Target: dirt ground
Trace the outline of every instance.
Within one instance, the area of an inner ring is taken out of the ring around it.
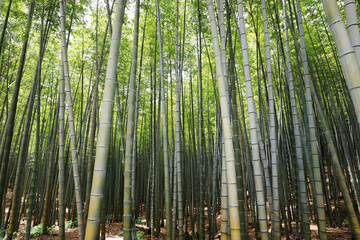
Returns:
[[[351,234],[350,230],[346,225],[341,228],[327,228],[328,239],[335,240],[351,240]],[[106,225],[106,239],[123,239],[123,237],[119,234],[122,230],[122,223],[110,223]],[[64,239],[70,240],[74,240],[78,239],[77,235],[79,230],[75,228],[73,229],[66,229],[66,238]],[[32,239],[47,240],[53,240],[58,239],[58,231],[37,237],[33,237]],[[140,238],[147,239],[151,239],[150,230],[144,225],[137,224],[137,230],[145,232],[145,234]],[[310,228],[311,232],[311,239],[319,239],[317,229],[317,225],[311,224]],[[255,239],[255,228],[251,228],[249,231],[249,239]],[[165,239],[165,228],[162,228],[160,235],[157,239]],[[220,239],[220,233],[216,234],[216,239]],[[287,239],[284,235],[281,239]],[[19,237],[15,239],[23,239],[23,237]],[[187,239],[191,239],[190,237]]]
[[[350,240],[352,239],[350,227],[346,224],[344,222],[341,228],[327,228],[327,236],[329,240]],[[106,226],[106,239],[123,239],[122,235],[120,234],[122,230],[122,223],[107,223]],[[143,224],[136,224],[137,230],[145,233],[141,238],[146,239],[151,239],[150,230],[146,225],[142,223]],[[55,231],[50,234],[45,234],[41,236],[37,237],[32,237],[32,239],[45,240],[53,240],[58,239],[59,231]],[[78,239],[78,231],[77,227],[72,229],[66,229],[66,235],[65,240],[74,240]],[[320,239],[318,235],[318,228],[316,224],[310,224],[311,235],[311,239]],[[24,239],[25,223],[26,222],[22,221],[19,227],[19,237],[15,238],[20,240]],[[340,210],[342,219],[346,218],[346,209],[345,205],[343,201],[340,202],[341,208]],[[249,236],[249,239],[256,239],[255,232],[255,228],[249,226],[248,232]],[[162,227],[158,238],[155,239],[165,239],[166,230],[165,227]],[[206,208],[205,209],[205,219],[206,230],[208,227],[208,220]],[[220,214],[217,218],[217,228],[220,229],[221,217]],[[215,235],[215,239],[220,239],[220,231]],[[190,231],[185,239],[192,239]],[[10,192],[8,192],[6,197],[10,199]],[[286,239],[286,235],[282,235],[282,239]],[[8,205],[5,211],[8,212]],[[292,224],[295,226],[295,223]]]

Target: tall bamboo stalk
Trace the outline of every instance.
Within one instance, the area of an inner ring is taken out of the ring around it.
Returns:
[[[180,104],[181,84],[179,74],[179,61],[178,47],[179,43],[178,34],[178,24],[179,12],[178,7],[179,1],[177,0],[177,9],[176,34],[175,67],[176,91],[176,117],[175,149],[176,169],[176,173],[177,207],[178,211],[177,213],[178,217],[179,233],[179,239],[184,239],[183,220],[183,204],[182,197],[183,199],[182,186],[182,173],[181,138],[181,108]],[[176,215],[175,211],[173,214]]]
[[[272,227],[272,233],[275,239],[280,239],[281,235],[280,228],[280,202],[279,189],[278,166],[278,146],[276,132],[276,124],[275,107],[274,100],[272,72],[271,55],[271,50],[270,45],[268,25],[267,18],[267,14],[265,0],[261,0],[264,30],[265,39],[266,57],[266,69],[268,85],[269,118],[270,122],[269,127],[270,136],[270,140],[272,171],[272,190],[273,204]]]
[[[81,194],[81,187],[79,171],[75,135],[74,117],[73,110],[73,103],[72,99],[69,73],[69,69],[67,51],[66,35],[65,18],[65,9],[64,1],[60,0],[60,14],[61,36],[61,52],[63,64],[63,68],[65,84],[66,102],[67,100],[68,117],[70,133],[71,150],[72,158],[73,173],[75,188],[76,203],[78,223],[79,231],[78,235],[80,240],[84,239],[84,235],[83,204]]]
[[[171,239],[171,208],[170,185],[169,172],[168,141],[167,118],[167,112],[165,102],[165,98],[164,75],[163,52],[161,26],[160,11],[159,0],[157,0],[156,3],[157,25],[159,45],[160,59],[160,68],[161,90],[160,95],[161,93],[162,116],[162,120],[163,142],[163,151],[164,157],[163,155],[164,167],[164,178],[165,198],[166,218],[167,222],[166,227],[166,233],[167,231],[166,237],[168,240]]]
[[[324,207],[323,191],[323,187],[320,169],[319,157],[317,145],[316,133],[315,124],[312,101],[310,85],[310,79],[308,62],[308,58],[306,50],[305,40],[303,26],[302,21],[302,17],[300,1],[298,0],[296,1],[297,9],[297,13],[299,30],[300,36],[301,56],[303,68],[306,94],[306,105],[308,117],[309,124],[310,140],[311,150],[312,164],[314,176],[314,181],[315,189],[312,190],[315,191],[318,226],[319,231],[320,239],[327,239],[326,228],[326,219]]]
[[[358,19],[357,15],[356,8],[355,0],[344,0],[344,4],[346,20],[346,24],[350,39],[352,45],[354,49],[359,66],[360,64],[360,36]]]
[[[7,191],[8,171],[11,146],[13,135],[18,99],[19,95],[20,85],[23,75],[23,71],[25,63],[28,44],[34,11],[35,5],[35,0],[32,0],[30,4],[27,21],[22,48],[15,81],[11,102],[7,117],[5,129],[1,138],[1,143],[0,158],[1,162],[0,179],[0,206],[3,206],[5,196]],[[0,210],[0,222],[3,218],[2,213]],[[10,235],[12,238],[12,233]]]
[[[231,128],[230,115],[230,107],[227,100],[227,96],[225,86],[225,78],[223,72],[221,60],[221,55],[217,30],[215,19],[215,14],[213,5],[211,0],[207,0],[210,20],[211,31],[215,56],[215,63],[218,81],[218,85],[220,100],[221,113],[224,144],[224,148],[226,159],[226,171],[228,191],[228,208],[230,220],[231,238],[236,239],[240,239],[240,223],[238,207],[238,200],[237,187],[235,167],[235,162],[234,149],[233,145]]]
[[[354,209],[353,202],[350,195],[348,188],[346,184],[345,177],[341,166],[339,160],[336,148],[334,144],[333,138],[331,134],[329,125],[321,103],[317,96],[312,83],[310,83],[311,92],[316,108],[316,110],[319,115],[320,122],[323,129],[327,144],[330,151],[333,166],[336,173],[336,177],[337,179],[346,204],[346,207],[350,223],[352,227],[353,237],[356,239],[360,239],[360,226]]]
[[[344,21],[342,17],[338,6],[336,0],[322,0],[322,1],[327,18],[335,43],[341,63],[346,81],[349,92],[353,103],[358,123],[360,126],[360,71],[359,64],[356,57],[349,35],[346,29]]]
[[[131,197],[132,175],[132,166],[133,144],[135,112],[136,88],[136,74],[137,66],[138,44],[139,21],[140,7],[140,0],[136,0],[134,26],[133,40],[132,57],[130,75],[129,85],[128,100],[128,111],[127,122],[126,141],[125,156],[124,179],[124,215],[123,219],[124,223],[123,227],[125,240],[132,240],[132,233],[131,229],[132,223],[132,201]]]
[[[110,136],[110,127],[111,127],[114,96],[116,85],[116,75],[120,44],[123,19],[121,16],[124,11],[126,3],[126,0],[117,0],[116,5],[115,16],[111,41],[105,82],[103,102],[101,108],[101,119],[99,125],[99,132],[97,144],[95,163],[94,167],[93,182],[91,190],[89,209],[85,239],[98,239],[100,230],[101,203],[103,198],[106,175],[107,157],[108,159]]]
[[[243,63],[245,80],[246,92],[248,104],[248,108],[250,131],[252,151],[252,155],[253,171],[255,181],[256,197],[258,212],[258,220],[260,225],[261,239],[268,239],[268,228],[266,206],[265,192],[265,188],[263,182],[261,161],[260,157],[259,148],[259,144],[257,132],[257,114],[252,87],[250,69],[249,56],[246,35],[245,24],[243,10],[244,6],[242,0],[237,0],[238,12],[238,19],[240,35],[240,39],[243,56]]]

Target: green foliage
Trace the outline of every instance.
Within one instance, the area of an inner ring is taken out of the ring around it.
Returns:
[[[6,232],[7,230],[8,229],[4,229],[0,231],[0,240],[3,240]]]
[[[140,239],[144,239],[141,237],[146,233],[142,231],[137,231],[136,234],[138,240]]]
[[[77,227],[77,220],[71,221],[73,220],[68,220],[70,221],[66,221],[65,224],[65,229],[69,229]]]
[[[142,231],[136,231],[136,236],[137,240],[140,240],[145,238],[141,237],[146,233]],[[123,235],[123,231],[121,231],[117,234],[119,235]]]
[[[4,229],[0,231],[0,240],[5,240],[6,238],[5,239],[5,234],[8,230],[9,229]],[[23,236],[23,233],[15,232],[13,234],[13,238],[15,238],[19,235]]]
[[[39,225],[35,226],[31,229],[30,235],[33,236],[37,237],[38,236],[42,235],[43,233],[43,225],[41,222]]]
[[[145,218],[141,216],[142,217],[138,217],[135,221],[136,224],[139,224],[143,221],[141,220],[145,220]]]
[[[47,228],[47,232],[50,233],[51,233],[58,230],[59,228],[59,227],[55,225],[51,225],[53,226]]]

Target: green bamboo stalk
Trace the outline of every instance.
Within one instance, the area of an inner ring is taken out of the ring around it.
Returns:
[[[65,158],[64,154],[65,142],[66,138],[65,137],[64,125],[65,117],[65,89],[64,80],[63,65],[62,67],[63,61],[61,61],[60,77],[61,77],[60,83],[59,96],[59,158],[58,162],[59,172],[59,187],[58,189],[59,193],[58,198],[59,198],[58,202],[59,206],[59,215],[58,219],[59,225],[59,240],[65,240],[65,207],[64,203],[65,197]]]
[[[316,205],[318,225],[320,239],[327,239],[326,228],[326,218],[324,208],[323,190],[323,186],[321,176],[319,158],[317,144],[316,133],[312,101],[310,85],[310,77],[309,72],[308,59],[306,49],[304,33],[302,21],[302,17],[300,1],[298,0],[296,2],[297,8],[297,12],[299,31],[300,36],[301,56],[304,74],[304,78],[306,94],[306,103],[309,125],[311,152],[314,177],[314,181],[315,189],[312,190],[315,191]]]
[[[202,108],[203,110],[203,88],[202,65],[202,36],[201,19],[200,0],[197,1],[198,23],[198,31],[197,35],[198,45],[198,98],[199,110],[198,112],[199,116],[198,127],[198,139],[197,160],[198,162],[197,167],[199,183],[199,193],[198,197],[199,203],[198,209],[199,214],[198,223],[198,228],[199,236],[201,240],[205,239],[205,224],[204,203],[205,193],[204,186],[204,182],[205,148],[205,141],[203,113]]]
[[[181,152],[181,110],[180,99],[181,89],[180,69],[179,71],[178,48],[179,43],[178,36],[178,5],[179,1],[177,1],[177,20],[176,24],[177,29],[176,34],[175,66],[176,90],[176,125],[175,130],[176,128],[175,143],[176,174],[177,208],[178,221],[179,231],[179,239],[184,239],[183,221],[183,208],[182,177],[182,161],[183,163]],[[173,235],[173,240],[174,239],[174,233]],[[175,215],[177,213],[172,213]],[[175,227],[176,230],[176,224]]]
[[[61,36],[61,52],[63,64],[64,77],[65,81],[65,90],[67,103],[68,113],[68,117],[70,133],[70,138],[72,158],[73,173],[75,188],[76,203],[78,223],[79,231],[78,235],[80,240],[84,239],[84,231],[83,208],[83,204],[81,194],[81,187],[77,155],[75,135],[74,117],[73,110],[73,103],[71,93],[71,89],[70,82],[68,61],[67,52],[66,36],[65,17],[65,9],[64,1],[60,0],[60,14]]]
[[[123,19],[121,19],[121,14],[125,10],[126,0],[117,0],[116,5],[116,9],[112,36],[111,41],[105,82],[103,103],[101,107],[101,118],[99,126],[99,131],[96,154],[94,169],[93,180],[90,199],[89,210],[85,239],[89,240],[92,239],[98,239],[100,230],[101,203],[103,198],[106,174],[107,159],[109,150],[110,132],[111,123],[115,88],[116,88],[116,74],[119,52]]]
[[[347,85],[354,107],[358,123],[360,126],[360,71],[359,64],[356,57],[350,38],[345,26],[344,21],[340,13],[336,0],[322,0],[325,12],[327,16],[328,23],[332,33],[341,63],[345,77]]]
[[[267,16],[265,0],[262,0],[262,9],[264,32],[265,39],[266,57],[266,69],[268,85],[268,95],[269,111],[269,115],[270,125],[269,123],[270,131],[270,145],[272,168],[272,193],[273,203],[272,226],[272,235],[274,239],[280,239],[281,235],[280,228],[280,202],[279,189],[278,166],[278,146],[276,134],[276,122],[275,109],[273,87],[272,75],[271,53]]]
[[[306,182],[305,175],[303,154],[300,131],[300,121],[296,104],[295,85],[293,76],[291,63],[289,42],[288,33],[288,25],[286,13],[286,3],[284,0],[283,5],[284,22],[285,34],[286,58],[287,64],[288,84],[289,88],[293,125],[293,132],[295,137],[296,159],[296,164],[298,175],[299,186],[300,194],[300,202],[302,218],[302,231],[305,239],[310,239],[310,231],[308,210],[307,199]]]
[[[226,80],[224,76],[221,61],[221,55],[217,30],[215,19],[215,14],[213,5],[211,0],[207,0],[208,7],[212,37],[215,56],[215,60],[216,70],[218,78],[218,85],[220,100],[221,113],[223,133],[224,144],[224,148],[226,159],[226,174],[227,178],[228,198],[228,208],[230,220],[231,236],[232,239],[240,239],[241,236],[240,231],[240,223],[238,207],[238,200],[237,187],[235,165],[234,147],[233,145],[231,128],[230,115],[230,108],[229,104],[227,100],[227,95],[225,85]]]
[[[245,196],[243,174],[243,159],[241,156],[240,136],[241,132],[239,122],[238,109],[236,89],[235,80],[235,55],[233,47],[232,38],[231,25],[230,18],[231,20],[231,15],[228,1],[226,0],[225,2],[227,14],[227,22],[228,44],[230,61],[229,64],[229,71],[230,87],[231,91],[229,93],[231,101],[232,128],[233,134],[233,141],[235,154],[235,158],[237,183],[237,188],[239,204],[240,227],[241,239],[246,240],[247,238],[246,214],[245,201]]]
[[[175,137],[175,157],[174,170],[173,203],[172,229],[172,234],[171,239],[176,239],[177,225],[177,216],[180,211],[178,211],[178,205],[180,208],[180,204],[177,197],[181,194],[178,194],[178,177],[177,173],[179,172],[177,170],[178,164],[176,164],[182,160],[177,160],[178,157],[181,158],[180,143],[176,142],[180,140],[180,118],[178,121],[178,113],[180,117],[180,96],[179,69],[179,63],[178,65],[179,59],[179,0],[176,0],[176,28],[175,33],[176,37],[175,50],[175,68],[176,90],[176,119],[175,132],[176,130]],[[183,239],[183,228],[179,228],[179,238]],[[171,117],[172,122],[174,117]],[[179,100],[179,106],[177,105]],[[171,116],[173,116],[172,114],[171,112]],[[179,221],[180,223],[180,216]],[[172,96],[171,99],[172,102]],[[181,186],[181,181],[180,184]],[[182,215],[182,210],[181,213]]]
[[[358,19],[356,11],[356,7],[355,0],[344,0],[344,4],[346,20],[347,29],[349,34],[350,40],[355,52],[358,63],[360,66],[360,36]]]
[[[3,201],[6,194],[7,188],[7,181],[9,160],[14,127],[16,112],[21,80],[23,76],[23,71],[25,63],[29,37],[32,24],[32,20],[34,12],[35,5],[35,1],[33,0],[30,4],[28,15],[26,28],[19,62],[11,102],[7,117],[5,129],[2,136],[1,140],[0,161],[1,159],[0,186],[0,206],[5,205]],[[2,211],[0,211],[0,222],[3,218],[2,215]]]
[[[220,228],[221,234],[221,238],[222,240],[226,240],[229,238],[228,225],[228,220],[229,222],[228,215],[228,193],[226,177],[226,163],[224,147],[224,143],[222,143],[222,152],[221,161],[222,159],[221,168],[221,224]]]
[[[140,52],[140,63],[138,77],[137,81],[137,85],[135,105],[134,134],[133,142],[133,146],[132,153],[133,151],[132,160],[132,185],[131,189],[132,209],[132,213],[133,217],[132,224],[132,232],[133,230],[132,236],[134,240],[137,240],[135,221],[137,215],[139,211],[136,207],[137,202],[138,194],[136,194],[136,188],[138,184],[136,182],[136,175],[139,171],[136,168],[137,165],[140,164],[136,159],[140,160],[140,156],[137,153],[138,146],[142,147],[141,146],[141,140],[138,145],[138,133],[137,129],[138,127],[139,109],[140,87],[142,71],[143,55],[144,43],[145,37],[146,23],[148,11],[146,10],[144,23],[143,30],[142,43]],[[141,127],[141,133],[142,131],[144,118],[142,118]],[[139,149],[139,153],[140,151],[142,149]],[[138,175],[141,176],[143,175]]]
[[[160,60],[160,69],[161,89],[162,113],[163,148],[164,156],[163,155],[164,167],[165,198],[166,218],[167,222],[166,227],[166,233],[167,231],[166,238],[171,240],[171,206],[170,187],[169,174],[169,170],[168,163],[169,165],[168,152],[168,141],[167,118],[167,114],[165,102],[165,95],[164,78],[163,51],[161,31],[161,24],[160,13],[159,0],[156,0],[156,8],[158,31],[159,44]],[[179,180],[180,176],[177,176]],[[179,159],[176,160],[179,161]]]
[[[310,83],[311,92],[316,108],[317,112],[319,115],[320,122],[323,129],[324,133],[331,156],[333,167],[336,173],[336,177],[343,195],[346,206],[347,211],[351,226],[352,226],[353,236],[356,239],[360,239],[360,226],[354,209],[353,202],[346,184],[344,174],[341,167],[338,156],[336,148],[334,144],[333,138],[331,135],[330,128],[324,111],[323,110],[322,104],[318,98],[313,85],[311,81]]]
[[[125,161],[124,174],[124,206],[123,215],[124,226],[123,224],[124,238],[126,240],[132,240],[132,233],[131,229],[132,225],[132,201],[131,197],[132,177],[132,166],[133,144],[135,113],[136,87],[136,73],[137,67],[138,45],[139,20],[140,8],[140,0],[136,0],[134,26],[133,40],[132,57],[129,83],[128,102],[127,130],[126,135]]]
[[[248,52],[244,17],[243,10],[244,6],[242,0],[237,0],[238,12],[238,19],[240,35],[240,39],[243,56],[243,60],[245,80],[246,90],[248,105],[248,109],[250,129],[251,142],[252,150],[252,157],[254,177],[255,181],[256,197],[258,212],[258,220],[260,225],[261,239],[268,239],[268,228],[266,207],[265,190],[264,183],[263,185],[262,169],[259,150],[259,143],[257,133],[257,113],[253,94],[250,71],[250,66]]]

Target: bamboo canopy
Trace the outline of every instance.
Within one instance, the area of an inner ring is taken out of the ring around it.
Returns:
[[[57,0],[0,1],[0,239],[37,239],[46,234],[48,238],[69,239],[75,237],[81,239],[224,239],[360,239],[360,35],[359,26],[360,2],[353,0],[290,1],[214,0],[134,0],[77,0],[71,1]]]

